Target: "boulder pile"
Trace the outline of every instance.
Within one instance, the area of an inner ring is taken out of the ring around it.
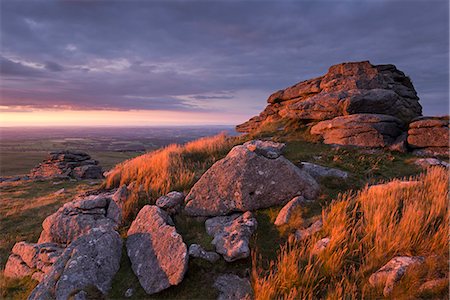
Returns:
[[[87,179],[99,179],[103,178],[103,173],[102,168],[98,165],[98,161],[94,160],[85,152],[72,150],[67,150],[61,151],[50,152],[48,158],[31,170],[30,177],[35,179],[48,178],[64,178]]]
[[[280,130],[284,129],[285,124],[292,123],[309,125],[311,134],[319,136],[327,144],[347,145],[365,147],[386,148],[390,150],[403,152],[410,151],[417,155],[424,156],[448,156],[449,146],[449,122],[448,117],[422,117],[422,109],[416,92],[409,78],[393,65],[372,65],[367,61],[343,63],[330,67],[328,73],[323,76],[298,83],[292,86],[274,93],[267,99],[268,105],[261,114],[236,127],[236,131],[248,133],[262,130],[268,125],[275,125]]]
[[[115,230],[118,224],[117,219],[110,216],[109,211],[114,205],[113,194],[107,193],[80,198],[67,203],[56,212],[45,219],[43,223],[43,230],[37,244],[22,242],[16,243],[9,258],[4,271],[5,276],[19,278],[30,275],[40,283],[32,292],[28,299],[67,299],[73,296],[75,299],[98,298],[107,293],[111,287],[113,277],[119,269],[122,249],[122,240]]]

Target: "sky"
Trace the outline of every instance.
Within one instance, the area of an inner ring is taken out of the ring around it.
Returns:
[[[97,125],[143,126],[158,125],[238,124],[259,113],[267,105],[266,100],[271,93],[301,81],[325,74],[330,66],[341,62],[368,60],[373,64],[394,64],[411,78],[421,100],[425,115],[442,115],[448,113],[449,89],[449,2],[437,0],[410,1],[404,0],[320,1],[131,1],[34,1],[0,0],[0,23],[1,43],[0,64],[1,78],[0,126]]]

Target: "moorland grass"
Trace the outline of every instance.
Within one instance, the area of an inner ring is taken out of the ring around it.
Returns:
[[[367,187],[357,192],[350,191],[340,195],[331,205],[323,210],[324,229],[309,240],[298,243],[292,242],[282,246],[277,259],[272,261],[269,268],[264,268],[254,259],[252,272],[253,276],[253,283],[256,299],[314,299],[318,298],[339,299],[382,298],[381,291],[370,287],[367,282],[369,276],[396,255],[422,255],[433,261],[427,263],[413,274],[405,277],[409,284],[400,284],[392,293],[405,299],[419,297],[417,286],[434,276],[448,278],[448,174],[446,170],[438,167],[429,170],[424,174],[410,178],[418,184],[402,185],[396,179],[390,184],[375,189]],[[331,241],[328,247],[316,256],[312,254],[312,245],[322,237],[330,237]],[[436,295],[428,295],[439,299],[448,292],[448,279],[447,286],[438,290]]]

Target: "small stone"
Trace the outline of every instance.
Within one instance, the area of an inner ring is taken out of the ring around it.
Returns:
[[[124,294],[125,297],[128,298],[132,297],[134,293],[134,289],[132,288],[128,288]]]
[[[298,207],[302,206],[303,205],[307,202],[302,196],[297,196],[288,202],[280,211],[274,223],[276,226],[280,226],[288,224],[292,215],[293,211]]]
[[[331,240],[329,237],[326,237],[316,242],[316,243],[313,247],[312,251],[311,252],[312,254],[317,255],[319,254],[327,248]]]
[[[191,257],[204,259],[212,263],[213,263],[220,259],[220,255],[215,252],[213,252],[205,251],[200,245],[196,244],[191,244],[189,248],[189,254]]]

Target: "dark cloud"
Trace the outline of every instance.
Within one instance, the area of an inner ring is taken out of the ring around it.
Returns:
[[[202,109],[226,113],[235,112],[255,114],[265,106],[265,98],[271,92],[309,78],[324,74],[329,66],[344,61],[370,60],[374,64],[392,63],[411,77],[421,98],[425,113],[438,114],[448,110],[448,1],[368,1],[355,1],[171,1],[160,2],[128,1],[115,2],[97,1],[2,1],[1,22],[2,50],[2,105],[107,109],[148,109],[191,110]]]

